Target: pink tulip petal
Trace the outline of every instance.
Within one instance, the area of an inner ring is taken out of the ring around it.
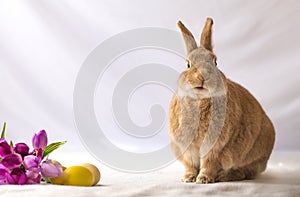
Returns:
[[[36,179],[38,177],[39,173],[32,171],[27,171],[27,173],[26,173],[28,178],[32,179]]]
[[[11,169],[16,168],[20,166],[22,162],[22,158],[21,155],[17,154],[11,154],[7,155],[2,159],[1,164],[7,168]]]
[[[6,175],[6,179],[9,184],[16,184],[16,180],[8,173]]]
[[[43,162],[41,166],[42,170],[41,172],[44,177],[49,178],[53,178],[61,175],[62,171],[62,167],[58,164],[53,164],[51,160],[47,160],[49,161]]]
[[[39,173],[31,171],[27,171],[26,176],[27,174],[27,180],[26,184],[39,184],[41,181],[41,175]]]
[[[20,177],[19,176],[18,184],[21,185],[25,184],[27,182],[27,178],[25,173],[22,173]]]
[[[6,181],[6,175],[8,172],[6,168],[2,167],[0,167],[0,182],[4,181],[5,179]]]
[[[18,153],[24,157],[25,156],[29,154],[29,146],[28,148],[27,144],[23,143],[18,143],[16,144],[15,145],[15,149],[14,149],[16,153]]]
[[[24,159],[24,166],[27,170],[36,171],[34,172],[39,172],[40,170],[39,163],[40,165],[41,158],[37,157],[33,155],[27,155],[29,156],[25,156]]]
[[[0,138],[0,157],[3,157],[7,155],[12,153],[12,147],[8,144],[6,140],[2,138]]]
[[[26,175],[24,169],[18,168],[13,169],[10,173],[6,173],[6,179],[9,184],[25,184],[27,181]]]

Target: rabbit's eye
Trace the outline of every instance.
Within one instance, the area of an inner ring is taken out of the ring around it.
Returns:
[[[217,66],[217,60],[215,60],[215,66]]]
[[[187,62],[187,68],[190,68],[190,64],[191,63]]]

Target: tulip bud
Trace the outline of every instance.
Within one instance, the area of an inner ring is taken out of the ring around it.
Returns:
[[[24,143],[17,143],[15,146],[15,152],[18,153],[23,157],[27,155],[28,155],[29,151],[29,147]]]
[[[47,135],[45,130],[42,130],[37,133],[35,133],[32,139],[32,144],[34,148],[35,149],[37,149],[35,150],[42,148],[40,149],[45,149],[45,148],[47,145]]]

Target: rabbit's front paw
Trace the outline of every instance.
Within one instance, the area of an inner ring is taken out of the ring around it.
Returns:
[[[181,180],[183,181],[181,182],[187,182],[185,183],[194,182],[196,181],[196,176],[198,175],[189,174],[185,174]]]
[[[199,174],[196,181],[197,184],[203,184],[214,183],[215,182],[214,178],[211,177],[203,174]]]

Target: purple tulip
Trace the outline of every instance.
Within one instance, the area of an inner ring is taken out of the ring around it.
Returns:
[[[8,144],[6,140],[2,138],[0,138],[0,157],[4,157],[4,156],[12,153],[12,147]]]
[[[16,144],[14,149],[16,153],[18,153],[23,157],[28,155],[29,153],[29,147],[24,143],[18,143]]]
[[[40,172],[40,167],[41,157],[39,157],[32,155],[27,155],[29,156],[25,156],[24,159],[23,164],[24,162],[24,167],[28,170],[36,172]]]
[[[60,176],[62,172],[62,168],[60,164],[56,163],[53,163],[52,160],[48,160],[44,162],[41,164],[42,172],[41,170],[42,176],[43,176],[47,178],[54,178]]]
[[[27,180],[26,184],[40,184],[41,180],[41,175],[37,172],[31,171],[27,171],[26,176],[27,174]]]
[[[7,155],[1,160],[1,164],[5,167],[9,169],[17,168],[20,167],[21,163],[22,163],[22,159],[21,155],[20,155],[16,153],[15,154],[11,154]]]
[[[47,147],[48,138],[47,140],[47,135],[45,130],[42,130],[37,133],[35,133],[32,139],[32,144],[35,150],[39,149],[42,148],[40,149],[45,149],[46,145]]]
[[[16,169],[13,169],[11,173],[6,173],[6,179],[9,184],[17,184],[22,185],[26,183],[27,179],[27,177],[23,169],[19,168],[14,168]]]
[[[0,167],[0,185],[5,184],[6,184],[6,173],[8,173],[8,171],[5,167],[1,166]]]

